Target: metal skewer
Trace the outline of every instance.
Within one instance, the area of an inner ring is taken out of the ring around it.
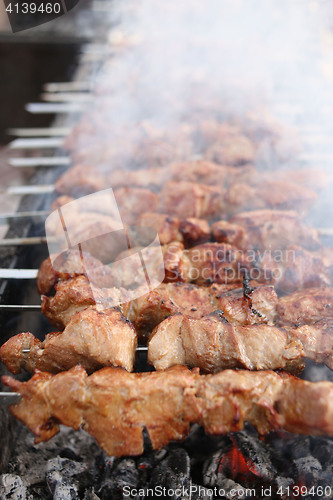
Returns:
[[[48,103],[43,102],[39,103],[29,103],[24,107],[27,111],[33,114],[43,114],[64,113],[81,112],[86,109],[88,103],[71,103],[67,102],[63,103]]]
[[[90,91],[91,89],[91,82],[79,81],[73,81],[69,82],[56,82],[46,83],[43,87],[43,89],[47,92],[69,92],[86,91]]]
[[[51,138],[21,138],[13,140],[9,145],[9,149],[32,149],[53,148],[61,148],[64,142],[64,138],[53,137]]]
[[[50,212],[46,210],[44,211],[40,210],[42,211],[32,211],[18,212],[4,213],[0,213],[0,223],[8,222],[12,219],[16,219],[28,217],[31,218],[39,217],[43,218],[49,216]]]
[[[8,135],[20,137],[38,137],[42,136],[49,137],[66,137],[71,132],[72,128],[60,127],[54,127],[50,128],[12,128],[7,131]]]
[[[9,158],[9,164],[14,167],[40,167],[55,166],[70,165],[71,161],[69,157],[63,156],[57,157],[42,157],[20,158]]]
[[[20,312],[29,311],[40,311],[41,307],[41,305],[35,305],[37,304],[29,305],[14,305],[4,304],[0,304],[0,312],[1,310],[12,311],[22,311]],[[22,352],[30,352],[30,348],[29,350],[22,350]]]
[[[46,236],[41,236],[37,237],[15,238],[8,238],[0,239],[0,247],[17,246],[23,246],[38,245],[43,244],[52,243],[57,241],[56,238],[49,238],[51,237],[46,238]]]
[[[18,403],[21,399],[21,395],[17,393],[9,392],[0,392],[0,406],[7,406]]]
[[[15,195],[33,195],[50,193],[54,192],[54,185],[24,185],[20,186],[13,186],[6,189],[0,190],[0,194]]]
[[[48,102],[55,102],[60,103],[58,102],[86,103],[91,102],[93,97],[92,94],[85,92],[80,92],[76,93],[72,92],[57,92],[53,93],[44,93],[40,96],[42,100]]]

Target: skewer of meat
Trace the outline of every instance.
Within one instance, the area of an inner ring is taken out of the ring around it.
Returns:
[[[59,423],[77,429],[81,426],[94,437],[109,456],[138,455],[143,452],[143,429],[147,430],[153,449],[159,449],[173,440],[182,440],[188,433],[192,423],[200,423],[208,434],[221,434],[242,429],[246,421],[255,426],[260,434],[267,434],[270,430],[281,429],[302,434],[323,435],[333,435],[333,384],[328,382],[311,383],[283,373],[279,374],[271,371],[256,372],[227,370],[214,375],[200,375],[183,367],[177,367],[161,372],[130,374],[121,369],[105,368],[89,376],[82,367],[78,366],[69,371],[54,375],[39,371],[27,382],[20,382],[8,376],[2,377],[3,383],[22,395],[22,400],[17,404],[10,406],[10,411],[36,435],[36,442],[49,441],[59,430]],[[309,401],[316,401],[312,406]]]
[[[203,286],[207,286],[213,283],[228,284],[241,282],[246,270],[249,274],[250,279],[267,284],[273,284],[279,294],[289,293],[302,288],[327,286],[333,284],[333,267],[330,258],[313,253],[295,245],[291,245],[281,251],[260,253],[250,250],[246,252],[226,243],[205,243],[186,250],[181,242],[175,242],[167,245],[151,247],[145,250],[146,259],[145,263],[149,276],[160,276],[162,255],[164,262],[164,282],[179,282],[193,283]],[[43,262],[38,273],[37,284],[39,291],[44,294],[48,294],[56,282],[80,274],[90,275],[93,283],[104,281],[104,287],[121,287],[130,288],[137,283],[138,264],[136,259],[128,259],[137,249],[130,250],[117,255],[117,265],[110,268],[101,264],[96,269],[92,268],[86,270],[82,269],[82,258],[71,256],[73,251],[68,252],[58,258],[53,267],[51,261],[47,260]],[[74,262],[70,270],[69,262]]]
[[[212,290],[183,284],[167,284],[121,307],[132,321],[142,339],[146,339],[153,332],[148,344],[148,360],[157,369],[164,369],[175,364],[185,364],[211,373],[228,368],[245,368],[254,370],[282,368],[291,372],[300,372],[304,366],[304,358],[308,357],[317,362],[324,363],[333,369],[332,318],[296,329],[275,326],[278,300],[272,287],[263,286],[233,290],[221,291],[221,285]],[[135,345],[122,342],[123,334],[115,335],[112,323],[107,323],[105,329],[101,328],[100,319],[96,311],[99,307],[110,308],[115,295],[114,290],[95,290],[98,295],[94,296],[89,284],[84,277],[80,276],[68,282],[60,283],[56,295],[49,299],[47,317],[59,326],[67,325],[63,334],[46,340],[43,345],[30,334],[21,334],[9,340],[0,350],[0,358],[11,371],[25,367],[32,371],[36,368],[54,372],[71,367],[78,361],[90,371],[97,365],[119,364],[130,370],[129,364],[116,358],[113,354],[123,344],[123,355],[133,360]],[[91,323],[96,319],[94,339],[85,327],[86,313],[90,327],[90,316],[94,316]],[[97,336],[99,344],[105,346],[106,352],[96,348]],[[313,317],[307,318],[312,321],[317,318],[315,311]],[[218,305],[223,306],[223,311],[216,310]],[[97,307],[90,307],[91,303],[98,303]],[[108,327],[114,336],[111,340]],[[312,295],[308,294],[308,304]],[[112,312],[106,309],[106,315]],[[117,311],[117,319],[121,313]]]
[[[278,299],[274,288],[270,286],[251,283],[252,287],[244,296],[244,289],[240,283],[235,283],[231,285],[213,285],[209,287],[201,287],[191,284],[179,282],[175,283],[163,283],[148,293],[144,293],[133,300],[123,301],[120,306],[123,313],[134,325],[138,334],[141,339],[147,339],[155,326],[169,316],[179,312],[194,318],[199,318],[218,309],[222,309],[227,320],[234,324],[253,324],[262,322],[273,325],[277,320],[277,311]],[[67,281],[60,281],[55,287],[56,293],[51,297],[43,296],[41,310],[48,320],[58,328],[63,329],[68,323],[73,314],[87,307],[97,304],[105,308],[112,307],[119,300],[120,294],[117,289],[99,288],[89,283],[86,277],[78,276]],[[125,298],[126,290],[121,296]]]
[[[319,322],[312,325],[306,325],[297,329],[285,329],[274,326],[260,324],[241,326],[232,325],[225,320],[222,311],[216,311],[200,319],[189,318],[181,314],[174,315],[166,319],[155,328],[148,343],[148,361],[159,371],[178,364],[201,368],[204,372],[215,373],[223,369],[236,368],[245,368],[249,370],[276,369],[281,368],[292,373],[299,373],[304,367],[304,358],[308,357],[333,369],[333,319]]]
[[[214,220],[224,218],[229,218],[238,213],[248,210],[265,209],[296,210],[300,213],[305,214],[317,199],[317,194],[310,188],[285,180],[279,180],[260,177],[253,186],[246,182],[236,182],[227,188],[218,184],[208,185],[196,182],[170,180],[163,185],[158,197],[159,203],[158,212],[183,217],[208,218]],[[85,186],[76,185],[74,193],[69,190],[62,189],[62,194],[74,194],[79,197],[95,191]],[[142,188],[119,188],[114,191],[120,193],[125,189],[129,198],[132,190],[139,194]],[[98,186],[98,190],[112,188],[110,182],[103,185]],[[153,198],[154,193],[146,188],[143,192],[150,192],[149,198]],[[143,211],[154,211],[154,207],[151,207]],[[122,201],[119,194],[120,203]]]
[[[63,332],[55,332],[48,334],[43,342],[39,340],[29,332],[19,334],[9,339],[0,349],[0,359],[12,373],[19,373],[23,369],[33,373],[37,370],[44,370],[53,373],[70,369],[77,364],[81,364],[89,373],[105,366],[119,366],[129,371],[133,371],[137,344],[137,336],[134,328],[131,324],[122,314],[118,308],[108,308],[88,307],[71,315],[67,325]]]

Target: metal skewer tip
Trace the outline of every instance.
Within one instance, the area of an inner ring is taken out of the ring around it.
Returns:
[[[21,399],[21,395],[17,393],[7,392],[0,392],[0,406],[7,406],[18,403]]]

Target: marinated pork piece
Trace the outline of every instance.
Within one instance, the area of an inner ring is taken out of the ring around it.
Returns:
[[[223,311],[223,317],[230,323],[234,325],[249,325],[263,323],[273,326],[276,322],[277,314],[278,298],[273,286],[260,285],[257,283],[250,283],[250,288],[235,288],[235,284],[233,289],[226,290],[226,285],[215,284],[209,287],[209,293],[214,296],[215,308]]]
[[[67,325],[74,314],[96,304],[105,310],[117,306],[121,304],[122,312],[127,316],[128,304],[130,298],[128,290],[119,288],[99,288],[90,283],[86,276],[80,275],[66,281],[60,281],[55,286],[55,295],[50,297],[43,295],[42,297],[41,310],[48,320],[59,329],[63,329]]]
[[[329,318],[333,319],[333,287],[308,288],[303,290],[299,290],[280,298],[278,304],[277,308],[280,324],[294,326],[304,324],[311,324],[325,318]]]
[[[318,363],[324,363],[333,371],[333,318],[317,321],[312,325],[304,325],[297,328],[297,334],[303,345],[307,357]]]
[[[137,341],[135,329],[117,308],[99,310],[95,307],[89,307],[84,310],[73,314],[63,332],[57,332],[47,335],[43,343],[30,333],[22,333],[11,338],[0,348],[0,359],[12,373],[18,373],[23,369],[33,373],[36,369],[55,373],[69,369],[78,364],[82,365],[87,372],[92,372],[104,366],[117,366],[122,367],[129,371],[133,371]],[[24,349],[29,349],[29,353],[23,353]]]
[[[242,251],[228,244],[220,243],[205,243],[183,251],[183,259],[188,259],[189,263],[188,269],[186,277],[186,281],[195,283],[199,285],[205,285],[213,283],[218,283],[225,284],[242,281],[245,271],[250,270],[255,262],[251,262],[251,257]]]
[[[252,142],[245,136],[241,134],[240,130],[236,127],[228,124],[211,121],[205,121],[200,124],[198,140],[202,142],[203,149],[205,152],[205,157],[209,160],[214,161],[223,165],[240,165],[248,163],[253,163],[256,155],[256,151]]]
[[[149,293],[136,299],[131,302],[128,313],[128,317],[135,327],[138,334],[141,339],[148,339],[154,327],[160,323],[166,318],[176,313],[180,312],[194,318],[199,318],[215,310],[214,297],[207,293],[209,289],[186,283],[177,282],[175,283],[162,284],[157,288]]]
[[[236,368],[244,368],[250,370],[276,369],[280,368],[293,373],[299,373],[304,367],[304,354],[302,342],[288,331],[272,326],[262,324],[258,325],[240,326],[232,325],[224,319],[222,311],[216,311],[199,320],[179,314],[169,317],[155,328],[148,344],[148,362],[158,370],[163,370],[172,366],[180,364],[199,368],[206,373],[215,373],[223,369]]]
[[[230,243],[245,251],[250,249],[254,249],[262,252],[270,250],[281,250],[292,244],[296,244],[310,250],[318,249],[321,245],[316,231],[310,226],[302,222],[297,213],[292,211],[286,211],[265,209],[240,213],[232,217],[230,221],[218,221],[212,225],[212,233],[216,241]]]
[[[58,281],[65,281],[75,276],[82,275],[87,276],[88,272],[90,281],[95,285],[102,288],[113,286],[114,277],[110,268],[104,265],[98,260],[87,253],[77,251],[72,249],[55,256],[50,257],[43,261],[39,269],[37,277],[37,286],[38,292],[42,295],[48,295]]]
[[[110,186],[106,186],[105,175],[97,169],[90,166],[80,164],[71,168],[58,178],[55,184],[55,191],[62,194],[70,195],[76,197],[83,196],[98,191],[102,190]]]
[[[52,229],[54,237],[58,239],[60,246],[68,242],[65,238],[65,234],[69,235],[69,241],[78,248],[78,244],[84,252],[89,254],[93,257],[106,264],[110,262],[125,248],[127,248],[125,236],[123,232],[123,227],[120,221],[108,216],[102,214],[90,212],[84,213],[74,211],[70,211],[63,219],[59,217],[58,222]],[[65,221],[66,229],[66,234],[63,225],[63,220]]]
[[[107,173],[97,167],[89,167],[91,173],[97,170],[99,179],[104,175],[104,185],[99,181],[99,188],[104,189],[110,187],[114,189],[121,187],[149,188],[155,190],[160,190],[170,180],[179,182],[183,181],[223,187],[227,187],[234,182],[249,182],[257,172],[252,165],[246,165],[235,168],[217,164],[206,160],[186,161],[171,163],[165,167],[159,167],[143,168],[136,170],[113,169]],[[56,191],[65,194],[73,194],[78,190],[76,180],[79,171],[81,170],[83,179],[88,167],[82,165],[77,165],[65,172],[56,184]],[[89,185],[89,177],[86,189],[87,193],[96,191],[93,184]]]
[[[210,218],[225,214],[224,201],[224,192],[221,187],[216,187],[187,182],[176,182],[170,181],[163,188],[159,195],[159,212],[181,217]]]
[[[62,329],[67,325],[73,314],[95,304],[107,309],[119,304],[122,312],[134,325],[138,334],[141,339],[148,339],[154,327],[170,315],[180,312],[194,318],[199,318],[217,309],[223,309],[226,319],[233,324],[248,324],[261,323],[274,324],[276,318],[277,296],[273,287],[251,283],[254,287],[249,290],[246,297],[240,282],[227,285],[214,285],[208,288],[181,282],[162,284],[148,293],[143,290],[136,299],[131,300],[127,290],[112,288],[106,288],[100,289],[89,283],[85,276],[77,276],[67,281],[61,282],[55,285],[56,294],[52,297],[42,296],[42,312],[52,324]]]
[[[68,371],[54,375],[39,371],[27,382],[20,382],[8,376],[2,377],[2,382],[22,395],[21,401],[9,407],[12,414],[21,421],[35,434],[37,443],[48,440],[58,433],[60,423],[76,429],[81,427],[94,437],[108,456],[137,455],[144,453],[143,430],[147,430],[153,449],[159,449],[173,440],[182,440],[188,434],[191,424],[195,422],[203,426],[207,434],[222,434],[243,429],[245,422],[252,423],[263,436],[270,431],[279,429],[302,434],[323,435],[333,435],[333,384],[329,382],[310,383],[287,374],[278,374],[272,371],[250,372],[246,370],[226,370],[214,375],[200,375],[196,372],[178,366],[163,372],[131,373],[115,368],[105,368],[88,376],[83,367],[77,366]],[[309,400],[317,403],[309,405]]]
[[[314,253],[309,252],[298,246],[291,245],[281,252],[265,252],[258,258],[256,267],[257,273],[252,277],[258,280],[274,284],[276,290],[278,294],[285,294],[290,293],[298,289],[327,286],[333,284],[333,276],[325,261]]]
[[[194,218],[181,219],[177,217],[164,214],[160,214],[148,212],[149,213],[143,213],[137,220],[137,225],[148,227],[155,229],[159,236],[159,240],[162,245],[178,241],[184,244],[185,248],[209,241],[210,237],[210,227],[207,221],[202,219]]]
[[[226,193],[225,205],[227,208],[227,218],[244,211],[263,209],[295,210],[302,215],[307,213],[317,198],[317,194],[311,189],[289,181],[267,180],[263,179],[253,186],[242,182],[236,183],[230,186]],[[222,218],[226,216],[221,212]]]

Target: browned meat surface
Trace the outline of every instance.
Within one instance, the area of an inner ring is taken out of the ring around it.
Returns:
[[[304,354],[302,342],[288,331],[277,327],[266,325],[256,325],[242,326],[232,325],[225,320],[222,312],[217,311],[201,319],[190,318],[180,314],[169,317],[155,328],[148,344],[148,361],[158,370],[162,370],[174,365],[181,364],[191,367],[198,367],[206,373],[215,373],[223,369],[234,368],[245,368],[249,370],[276,369],[281,368],[291,372],[300,372],[304,366]]]
[[[304,249],[295,245],[291,245],[281,252],[266,252],[260,256],[257,262],[258,269],[258,276],[252,276],[260,281],[267,281],[275,286],[278,293],[283,294],[290,293],[298,289],[314,287],[321,287],[333,284],[333,275],[323,259]]]
[[[143,452],[143,428],[147,430],[153,449],[159,449],[173,440],[182,440],[188,434],[191,423],[198,422],[210,434],[221,434],[242,429],[246,421],[254,425],[261,435],[277,429],[304,434],[321,435],[333,435],[333,384],[329,382],[307,382],[286,374],[280,374],[270,371],[257,372],[226,370],[214,375],[200,375],[183,367],[175,367],[164,372],[156,372],[132,374],[118,368],[105,368],[87,377],[85,370],[78,366],[69,371],[53,375],[39,371],[27,382],[20,382],[8,376],[2,377],[3,383],[22,395],[21,401],[9,408],[12,414],[26,425],[36,436],[36,442],[47,441],[59,431],[59,423],[78,429],[81,425],[89,434],[94,436],[108,456],[138,455]],[[317,403],[310,405],[309,400]]]
[[[210,218],[223,215],[225,213],[223,208],[224,192],[220,187],[216,187],[187,182],[176,182],[170,181],[163,188],[159,195],[159,212],[181,217]]]
[[[148,212],[141,215],[137,220],[137,225],[145,226],[155,229],[158,233],[160,241],[162,245],[177,241],[182,242],[186,248],[187,247],[206,242],[210,239],[210,226],[206,220],[194,218],[181,219],[177,217],[164,214],[152,213]]]
[[[317,232],[310,226],[302,222],[296,212],[266,209],[244,212],[233,216],[229,222],[223,221],[219,221],[213,224],[212,229],[212,233],[216,241],[230,243],[244,250],[251,249],[255,249],[260,251],[284,249],[291,244],[296,244],[310,250],[314,250],[320,247],[320,243]]]
[[[280,323],[282,324],[293,326],[303,324],[311,324],[324,318],[333,318],[333,287],[320,287],[318,288],[309,288],[291,293],[280,298],[278,304],[278,312]]]
[[[250,270],[252,266],[251,258],[242,251],[228,244],[220,243],[206,243],[194,247],[183,252],[183,259],[188,259],[189,263],[186,279],[187,282],[192,282],[201,285],[216,283],[229,284],[227,283],[239,282],[243,279],[244,269]]]
[[[333,318],[329,319],[321,320],[312,325],[304,325],[297,328],[297,334],[303,344],[306,356],[318,363],[324,363],[333,371]]]
[[[179,182],[182,181],[225,187],[236,181],[248,182],[256,173],[255,168],[250,165],[246,165],[235,168],[217,164],[206,160],[196,160],[172,163],[164,167],[157,167],[143,168],[136,170],[113,169],[108,172],[97,167],[81,165],[74,166],[70,169],[57,181],[56,190],[61,193],[72,194],[79,191],[76,185],[75,181],[81,170],[82,175],[81,184],[88,168],[90,175],[96,172],[99,180],[99,189],[104,189],[109,187],[116,188],[129,186],[139,188],[146,188],[161,189],[170,180]],[[89,176],[86,188],[86,192],[93,192],[98,189],[93,189],[94,185],[89,183]],[[104,176],[104,186],[100,180]],[[66,184],[68,187],[66,191]]]
[[[240,133],[239,128],[223,123],[219,123],[215,121],[205,121],[200,124],[199,135],[203,143],[203,148],[205,151],[205,157],[209,160],[225,165],[240,165],[253,162],[255,158],[256,152],[254,145],[247,137]]]
[[[206,160],[197,160],[195,161],[188,161],[173,163],[167,166],[167,170],[169,173],[169,180],[181,182],[184,181],[222,187],[220,188],[225,188],[229,186],[234,182],[248,182],[256,172],[255,168],[251,165],[246,165],[240,166],[236,169],[233,167],[222,165]]]
[[[216,309],[214,302],[214,298],[208,293],[208,289],[185,283],[173,283],[163,284],[151,292],[131,302],[128,314],[128,317],[135,327],[140,337],[148,338],[154,327],[166,318],[176,313],[180,312],[195,318],[199,318]]]
[[[79,246],[82,250],[104,263],[110,263],[125,247],[127,249],[126,240],[122,231],[123,227],[120,221],[106,215],[92,212],[82,213],[75,211],[69,211],[64,219],[68,238],[74,248]],[[54,229],[53,236],[58,239],[60,249],[65,243],[67,246],[67,240],[61,218],[59,216],[58,223],[53,227],[49,229]]]
[[[118,309],[109,309],[99,310],[93,306],[72,315],[64,331],[47,335],[44,342],[40,341],[30,333],[22,333],[11,338],[0,349],[0,359],[12,373],[18,373],[23,369],[33,372],[37,369],[55,373],[68,369],[80,363],[89,373],[104,366],[117,366],[122,367],[129,371],[133,371],[137,338],[134,328]],[[29,353],[24,353],[22,349],[30,349]]]
[[[50,257],[42,262],[37,275],[37,287],[40,294],[48,294],[53,288],[58,281],[64,281],[78,275],[86,275],[89,271],[89,278],[93,284],[99,287],[108,287],[113,286],[114,277],[111,271],[108,267],[103,265],[100,261],[88,254],[73,250],[62,253],[56,257],[53,265]]]
[[[251,289],[247,297],[244,297],[242,288],[238,288],[242,284],[236,283],[229,285],[215,285],[209,288],[181,282],[162,284],[148,293],[143,292],[141,296],[133,300],[125,298],[128,291],[114,288],[106,289],[100,289],[90,284],[85,276],[78,276],[66,281],[60,282],[55,286],[56,292],[52,297],[42,296],[42,312],[52,324],[62,329],[67,325],[73,314],[95,304],[106,309],[119,304],[122,312],[134,325],[139,336],[144,339],[148,338],[154,327],[170,315],[180,312],[194,318],[199,318],[217,309],[222,309],[227,320],[233,324],[274,323],[276,316],[277,297],[273,288],[269,286],[259,286]]]
[[[263,323],[270,325],[275,325],[277,318],[277,314],[278,298],[273,286],[259,285],[244,291],[244,287],[225,291],[225,285],[214,284],[209,289],[210,294],[214,296],[216,309],[222,310],[224,318],[229,322],[235,325],[249,325]]]
[[[128,305],[126,304],[130,299],[127,290],[116,288],[99,288],[90,283],[84,275],[80,275],[66,281],[60,281],[55,286],[55,296],[42,296],[41,310],[48,320],[58,328],[62,329],[67,325],[74,314],[92,305],[98,304],[102,308],[107,309],[122,304],[122,311],[127,314]]]
[[[146,212],[157,212],[158,198],[153,192],[147,189],[143,189],[127,187],[122,188],[119,188],[114,191],[114,195],[117,203],[122,221],[126,224],[134,224],[138,216]]]
[[[305,214],[317,199],[317,194],[310,188],[289,181],[267,180],[263,180],[257,182],[254,186],[247,183],[240,182],[232,184],[226,193],[227,216],[231,217],[236,214],[245,211],[263,209],[294,210],[301,214]],[[225,217],[222,211],[220,216]]]
[[[105,189],[107,187],[112,187],[106,185],[105,175],[97,169],[91,166],[83,165],[85,166],[79,164],[71,168],[62,175],[55,183],[55,190],[59,193],[74,196],[82,196]]]

